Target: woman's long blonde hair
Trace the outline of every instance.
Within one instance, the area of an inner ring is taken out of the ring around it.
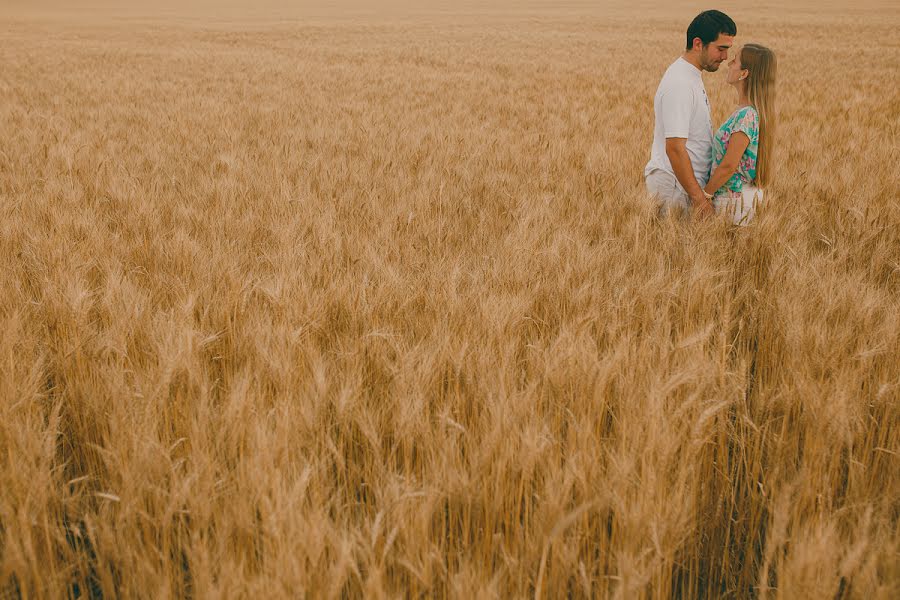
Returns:
[[[750,104],[756,109],[760,120],[755,184],[759,187],[766,187],[772,180],[772,152],[774,143],[775,123],[775,99],[776,59],[774,53],[767,47],[753,43],[748,43],[743,46],[740,57],[742,69],[748,70],[747,87],[747,94]]]

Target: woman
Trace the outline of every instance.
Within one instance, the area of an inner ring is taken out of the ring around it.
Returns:
[[[773,143],[776,60],[772,50],[757,44],[746,44],[729,63],[725,81],[734,87],[738,96],[737,108],[714,135],[712,173],[704,192],[719,214],[725,214],[734,224],[747,225],[753,219],[757,206],[763,199],[763,189],[771,182],[772,174],[771,156]]]

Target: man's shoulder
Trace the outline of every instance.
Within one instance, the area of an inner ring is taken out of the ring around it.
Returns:
[[[681,77],[683,72],[679,63],[681,59],[679,58],[670,64],[666,69],[663,75],[663,80]]]
[[[682,78],[673,77],[671,78],[664,78],[659,85],[658,93],[660,97],[665,96],[679,98],[683,100],[694,99],[698,96],[697,88],[690,82]]]
[[[697,81],[688,70],[683,67],[688,64],[680,58],[679,58],[668,67],[663,76],[660,85],[660,89],[668,89],[672,88],[687,89],[695,89]]]

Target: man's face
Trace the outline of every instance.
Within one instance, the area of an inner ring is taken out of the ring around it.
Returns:
[[[695,39],[695,46],[699,44],[701,48],[699,61],[702,69],[706,71],[713,72],[717,71],[721,64],[728,59],[729,51],[733,47],[734,36],[724,34],[720,34],[716,40],[705,46],[700,42],[699,38]]]

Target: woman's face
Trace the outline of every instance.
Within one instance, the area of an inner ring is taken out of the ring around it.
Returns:
[[[737,85],[741,80],[747,76],[748,72],[742,68],[740,57],[741,55],[741,49],[739,48],[735,53],[735,54],[728,64],[728,68],[726,72],[726,83],[733,85]]]

